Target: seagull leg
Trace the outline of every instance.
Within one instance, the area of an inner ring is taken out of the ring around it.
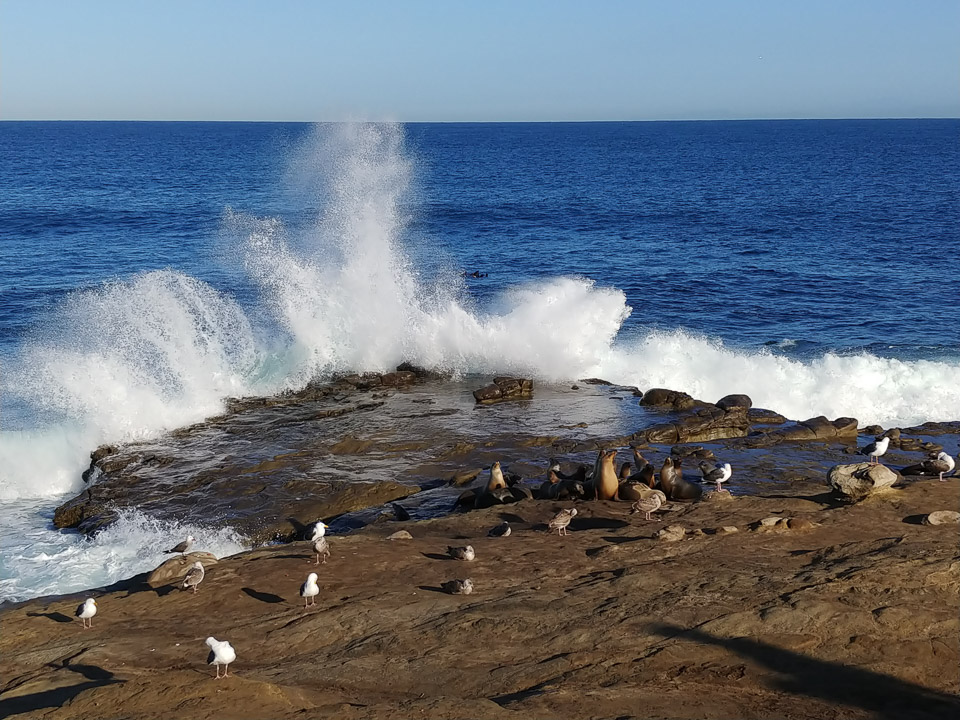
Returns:
[[[215,665],[216,671],[216,679],[220,679],[220,675],[219,664],[217,664]]]
[[[224,674],[223,677],[227,677],[228,675],[229,664],[228,662],[225,666]]]

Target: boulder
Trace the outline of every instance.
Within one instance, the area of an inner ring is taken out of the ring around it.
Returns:
[[[752,400],[748,395],[742,394],[733,394],[723,397],[715,404],[723,410],[728,410],[733,407],[742,407],[748,409],[752,408]]]
[[[411,533],[406,530],[400,530],[390,535],[385,538],[387,540],[410,540],[414,538]]]
[[[178,555],[165,561],[150,573],[147,578],[147,582],[152,585],[163,585],[182,578],[195,561],[200,561],[206,570],[211,565],[215,564],[219,561],[214,555],[208,552],[197,551],[182,556]]]
[[[924,524],[931,525],[936,525],[955,524],[960,523],[960,512],[948,510],[942,510],[929,513],[924,519]]]
[[[504,400],[521,399],[532,397],[533,391],[533,381],[529,379],[506,377],[496,377],[492,384],[479,389],[473,392],[476,403],[488,404]]]
[[[838,465],[831,468],[828,474],[828,482],[836,492],[851,500],[858,500],[891,487],[900,478],[900,474],[882,464],[856,463],[858,464]]]
[[[696,405],[696,401],[687,393],[660,388],[656,388],[648,390],[644,393],[640,401],[640,405],[645,406],[664,407],[668,407],[674,410],[686,410],[692,408]]]

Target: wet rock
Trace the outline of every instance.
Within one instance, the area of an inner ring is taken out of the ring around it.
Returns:
[[[881,464],[858,463],[847,465],[838,465],[831,468],[828,474],[828,483],[838,493],[851,500],[858,500],[891,487],[900,478],[900,474]]]
[[[747,414],[747,418],[752,425],[777,425],[787,423],[787,418],[782,415],[771,410],[756,408],[750,408]]]
[[[417,377],[412,371],[396,371],[392,373],[388,373],[381,376],[381,384],[386,387],[398,387],[410,385],[416,381]]]
[[[938,525],[955,524],[960,523],[960,512],[947,510],[930,512],[924,519],[924,524],[931,525]]]
[[[648,390],[644,393],[640,401],[641,406],[668,407],[676,411],[691,409],[698,403],[687,393],[660,388],[656,388]]]
[[[681,540],[686,536],[686,531],[684,527],[680,525],[670,525],[656,532],[655,537],[659,540],[665,542],[676,542]]]
[[[461,487],[473,481],[481,474],[482,470],[481,468],[472,468],[472,469],[460,471],[455,474],[450,478],[449,483],[450,484],[456,487]]]
[[[742,394],[731,394],[722,398],[716,402],[717,406],[724,410],[728,410],[734,407],[742,407],[748,409],[752,408],[752,400],[748,395]]]
[[[612,382],[598,378],[586,378],[579,381],[585,384],[597,385],[610,386],[615,385]]]
[[[218,562],[217,557],[210,552],[190,552],[186,556],[177,555],[163,562],[148,575],[147,582],[152,585],[160,585],[169,584],[173,581],[181,579],[186,573],[194,562],[198,561],[202,563],[205,570]]]
[[[532,397],[533,391],[533,381],[529,379],[521,379],[509,377],[496,377],[492,384],[473,392],[476,403],[488,404],[504,400],[521,399]]]

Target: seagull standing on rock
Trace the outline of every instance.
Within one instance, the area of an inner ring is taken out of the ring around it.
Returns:
[[[81,619],[85,629],[89,627],[92,628],[92,619],[96,614],[98,610],[96,600],[92,598],[88,598],[76,609],[75,616]],[[89,625],[86,623],[89,619]]]
[[[885,454],[889,446],[890,438],[886,436],[869,444],[860,450],[861,454],[865,454],[869,456],[871,464],[880,464],[879,458]],[[876,463],[874,463],[874,458],[876,458]]]
[[[313,549],[317,556],[315,564],[321,564],[321,554],[323,557],[322,562],[325,564],[331,553],[330,552],[329,544],[326,538],[321,535],[313,540]]]
[[[455,579],[441,583],[441,586],[443,590],[450,594],[459,595],[468,595],[472,593],[475,588],[471,579]]]
[[[652,513],[659,509],[662,504],[661,496],[657,492],[639,499],[631,505],[631,514],[639,512],[644,512],[646,521],[652,520]]]
[[[191,548],[194,543],[195,539],[192,535],[188,535],[185,540],[170,549],[163,551],[166,554],[179,553],[184,556]]]
[[[732,469],[730,463],[718,463],[711,467],[706,461],[702,461],[699,465],[703,478],[703,482],[707,483],[716,482],[716,492],[721,492],[721,484],[729,480],[732,475]]]
[[[186,575],[181,585],[181,589],[185,590],[191,587],[193,588],[193,593],[197,593],[197,588],[204,578],[205,572],[202,563],[198,561],[193,563],[190,569]]]
[[[561,509],[550,521],[548,525],[549,529],[557,529],[558,535],[564,535],[568,534],[567,528],[573,518],[578,512],[576,508]]]
[[[220,679],[221,677],[219,668],[221,664],[225,666],[223,677],[228,677],[229,664],[235,661],[236,657],[236,653],[234,649],[228,641],[219,641],[211,636],[206,639],[206,645],[210,648],[210,652],[208,656],[208,664],[212,664],[216,666],[217,675],[215,679]]]
[[[317,573],[310,573],[305,581],[301,586],[299,595],[305,599],[305,605],[304,609],[311,605],[316,605],[315,597],[319,594],[319,587],[317,583],[318,576]]]

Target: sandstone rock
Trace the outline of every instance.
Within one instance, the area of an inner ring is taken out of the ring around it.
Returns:
[[[715,490],[704,493],[701,500],[708,502],[727,502],[732,500],[736,497],[731,492],[722,490],[718,492]]]
[[[791,530],[799,531],[808,530],[816,527],[816,523],[806,518],[798,517],[794,518],[787,519],[787,527]]]
[[[960,512],[947,510],[942,510],[929,513],[924,519],[924,524],[931,525],[936,525],[955,524],[960,523]]]
[[[768,425],[778,425],[787,422],[787,418],[782,415],[771,410],[756,408],[749,408],[747,416],[751,424]]]
[[[731,534],[739,532],[739,528],[735,526],[724,526],[716,529],[716,534],[720,535],[727,534]]]
[[[666,542],[674,542],[682,540],[687,532],[684,527],[680,525],[670,525],[658,531],[655,536],[659,540]]]
[[[761,519],[759,522],[760,526],[767,527],[771,527],[777,525],[783,518],[776,516],[772,516]]]
[[[828,474],[828,482],[835,491],[852,500],[858,500],[875,493],[886,489],[893,485],[900,477],[899,473],[881,464],[858,463],[847,465],[838,465],[831,468]]]
[[[454,486],[461,487],[471,482],[479,476],[482,471],[482,468],[472,468],[474,469],[464,470],[456,473],[450,478],[449,483]]]
[[[748,409],[752,408],[752,400],[748,395],[742,394],[731,394],[722,398],[716,402],[717,406],[724,410],[728,410],[733,407],[742,407]]]
[[[194,562],[200,561],[206,570],[210,566],[217,563],[218,559],[211,553],[198,551],[182,556],[178,555],[167,560],[152,571],[147,578],[147,582],[152,585],[168,584],[183,577]]]
[[[400,530],[390,535],[385,538],[387,540],[410,540],[414,538],[411,533],[406,530]]]

